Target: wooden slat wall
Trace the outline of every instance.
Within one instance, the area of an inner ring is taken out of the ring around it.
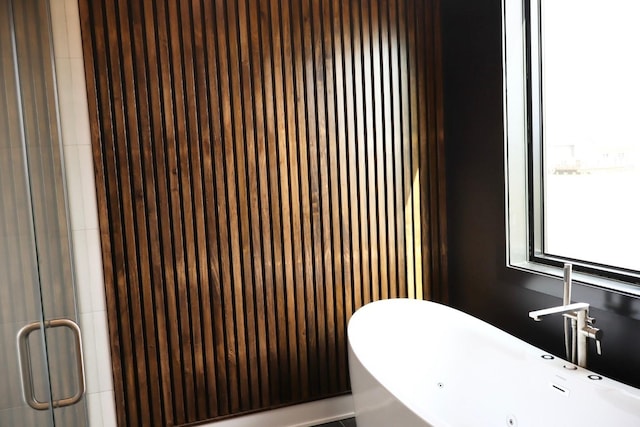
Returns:
[[[417,15],[425,17],[423,31],[418,38],[418,52],[422,52],[424,62],[420,66],[420,83],[418,92],[422,98],[419,101],[421,121],[419,131],[419,153],[421,225],[421,250],[423,270],[422,286],[424,298],[445,303],[449,302],[446,205],[446,181],[444,143],[445,142],[444,125],[442,60],[440,26],[440,0],[436,0],[429,2],[422,2],[423,11]]]
[[[349,390],[345,328],[352,312],[369,301],[391,297],[442,297],[445,272],[443,169],[437,0],[270,0],[213,1],[205,0],[79,0],[88,88],[118,419],[120,425],[178,425],[338,395]]]

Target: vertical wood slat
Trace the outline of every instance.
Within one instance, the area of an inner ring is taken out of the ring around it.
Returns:
[[[449,295],[447,272],[448,266],[446,239],[447,227],[445,211],[446,207],[446,178],[444,166],[445,151],[443,89],[442,83],[440,20],[440,2],[436,0],[431,7],[423,6],[428,21],[434,24],[425,29],[427,33],[422,37],[424,65],[425,69],[431,70],[431,75],[425,79],[424,95],[428,120],[423,125],[423,141],[421,145],[424,151],[420,159],[420,168],[424,171],[422,187],[423,211],[430,213],[421,217],[423,233],[422,245],[423,265],[427,266],[428,276],[425,275],[422,286],[426,298],[444,302],[448,301]]]
[[[353,311],[378,298],[440,296],[445,274],[443,172],[437,0],[273,0],[210,1],[79,0],[86,67],[119,425],[178,425],[342,394],[349,390],[345,327]]]

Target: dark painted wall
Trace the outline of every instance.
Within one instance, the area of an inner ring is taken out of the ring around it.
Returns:
[[[549,318],[539,323],[528,319],[528,311],[559,305],[562,285],[559,280],[548,279],[506,268],[505,243],[502,93],[501,39],[501,0],[447,0],[442,3],[442,17],[444,73],[445,134],[447,159],[447,183],[451,304],[556,355],[564,354],[561,316]],[[635,386],[640,386],[640,301],[584,286],[573,286],[574,299],[593,304],[591,313],[604,333],[602,357],[595,355],[594,345],[590,347],[590,369]]]

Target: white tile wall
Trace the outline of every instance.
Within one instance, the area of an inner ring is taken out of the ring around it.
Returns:
[[[104,291],[93,167],[80,28],[77,0],[50,0],[61,126],[68,195],[76,274],[76,288],[80,325],[82,330],[87,388],[86,401],[90,427],[116,427],[116,421]]]

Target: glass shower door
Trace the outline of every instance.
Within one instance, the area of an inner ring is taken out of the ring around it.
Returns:
[[[87,426],[84,398],[84,379],[80,332],[76,319],[72,258],[68,223],[57,103],[48,0],[0,0],[0,427]]]

